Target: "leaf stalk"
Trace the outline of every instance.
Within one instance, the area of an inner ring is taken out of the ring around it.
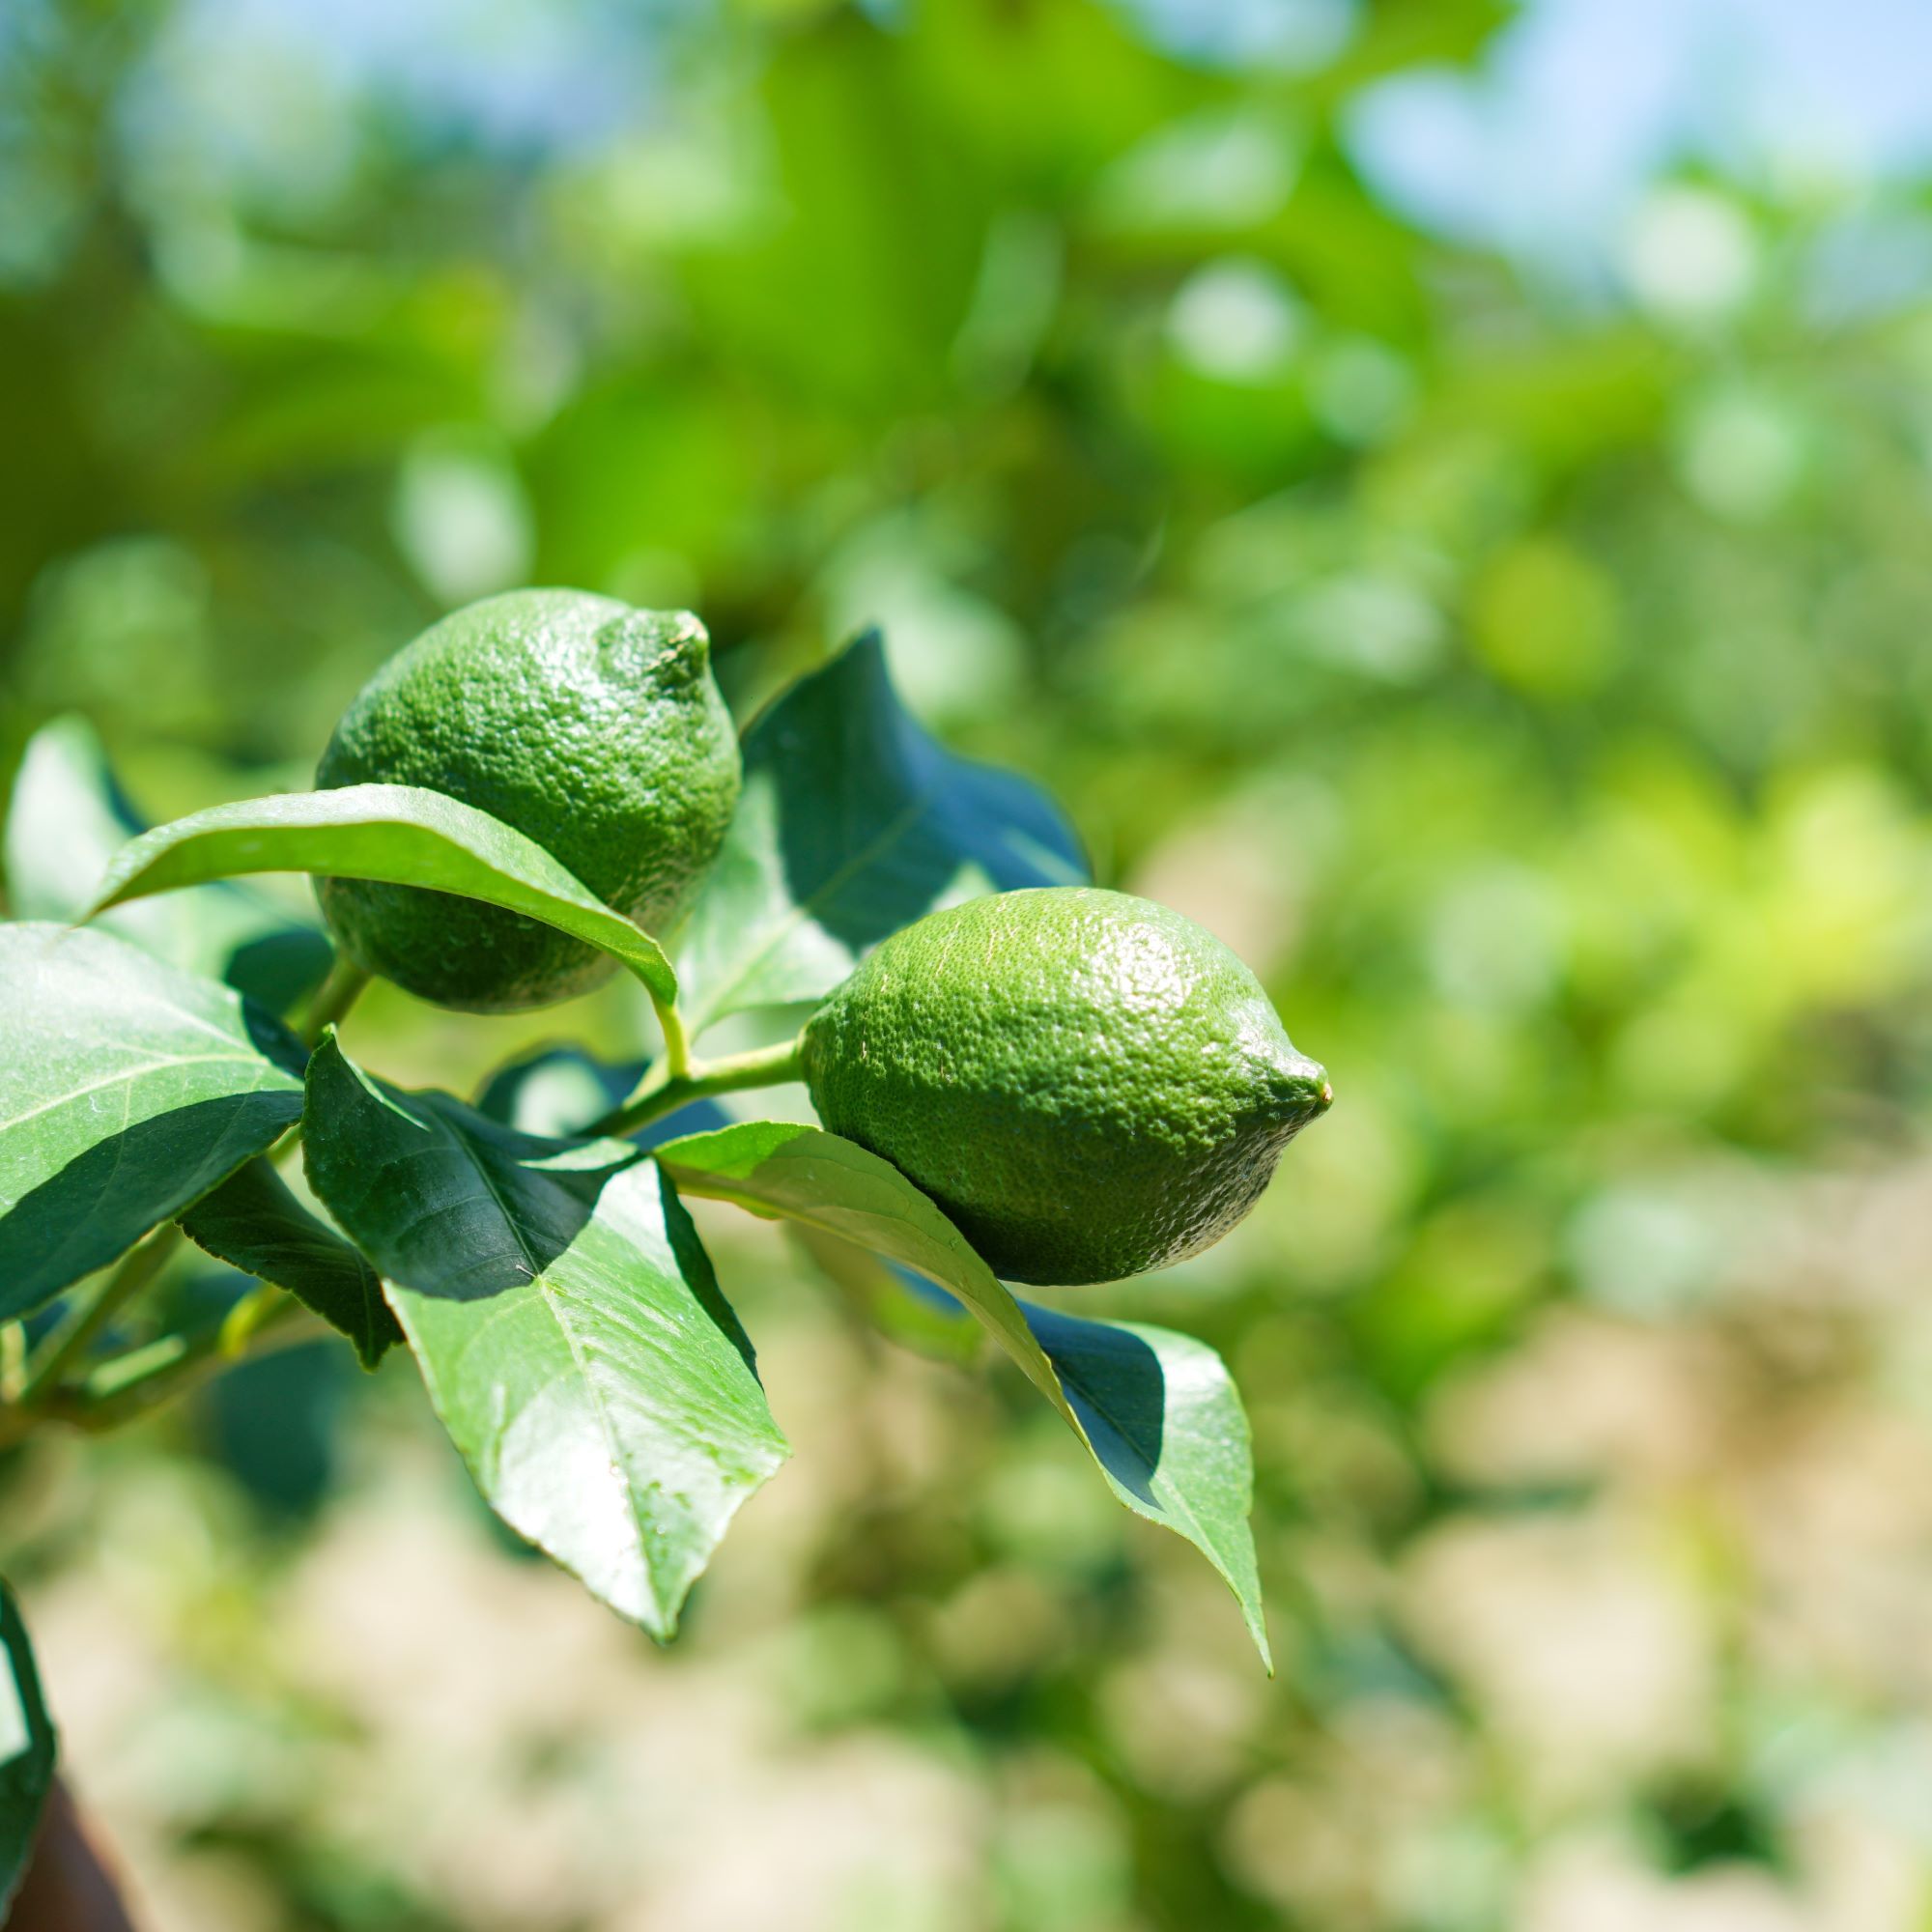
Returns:
[[[326,1030],[343,1019],[370,981],[371,975],[350,958],[346,952],[337,951],[327,975],[312,1001],[299,1032],[302,1043],[312,1049],[320,1040]]]

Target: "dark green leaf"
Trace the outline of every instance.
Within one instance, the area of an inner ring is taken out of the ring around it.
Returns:
[[[304,1144],[311,1183],[336,1219],[379,1264],[438,1411],[487,1498],[508,1524],[579,1575],[598,1597],[662,1638],[673,1634],[680,1605],[739,1505],[775,1471],[788,1452],[766,1405],[748,1340],[723,1298],[688,1216],[660,1170],[632,1144],[611,1141],[562,1142],[505,1129],[444,1094],[398,1094],[356,1069],[329,1037],[311,1061]]]
[[[364,1366],[373,1369],[388,1347],[402,1339],[401,1330],[384,1297],[380,1278],[358,1251],[306,1208],[268,1160],[250,1160],[182,1217],[184,1231],[206,1252],[237,1268],[284,1289],[351,1339]]]
[[[786,1217],[877,1253],[946,1288],[971,1310],[1072,1427],[1123,1504],[1194,1543],[1229,1583],[1264,1662],[1268,1653],[1248,1515],[1253,1471],[1246,1424],[1233,1384],[1215,1353],[1192,1339],[1156,1328],[1083,1321],[1021,1307],[938,1208],[887,1162],[840,1137],[796,1123],[760,1122],[667,1143],[655,1156],[684,1190],[737,1203],[762,1215]]]
[[[108,933],[37,923],[0,924],[0,1009],[8,1026],[0,1078],[0,1317],[20,1315],[116,1257],[156,1225],[181,1211],[274,1141],[300,1115],[302,1052],[291,1034],[229,988],[180,971]]]
[[[50,722],[29,740],[7,818],[5,854],[9,902],[16,918],[70,923],[84,917],[99,880],[117,850],[147,828],[115,781],[99,739],[87,721],[75,714]],[[224,882],[162,899],[116,907],[101,923],[109,929],[185,970],[222,979],[277,1011],[285,1011],[319,984],[329,964],[330,946],[316,924],[300,922],[257,890]]]
[[[123,849],[100,887],[90,916],[146,895],[241,874],[292,870],[413,886],[483,900],[541,921],[611,954],[638,976],[655,999],[668,1004],[676,994],[676,979],[656,941],[598,899],[539,845],[485,812],[436,792],[415,787],[373,784],[278,796],[216,807],[148,833]]]
[[[1077,840],[1054,806],[1026,780],[948,753],[901,707],[892,687],[879,636],[868,632],[834,661],[792,687],[753,724],[744,742],[745,786],[734,822],[694,910],[680,949],[688,1028],[693,1032],[736,1009],[817,1001],[845,979],[863,952],[939,905],[995,891],[1085,881],[1089,873]]]
[[[0,1918],[5,1915],[30,1861],[45,1803],[53,1782],[57,1747],[55,1731],[45,1706],[33,1653],[14,1595],[0,1581],[0,1642],[6,1653],[6,1675],[0,1682]]]

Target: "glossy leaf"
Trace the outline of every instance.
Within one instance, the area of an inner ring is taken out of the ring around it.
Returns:
[[[785,1217],[870,1250],[944,1287],[974,1313],[1087,1445],[1117,1496],[1132,1510],[1177,1532],[1201,1549],[1233,1589],[1264,1662],[1269,1659],[1251,1533],[1252,1467],[1247,1425],[1231,1379],[1215,1353],[1191,1338],[1151,1327],[1077,1320],[1039,1309],[1023,1309],[936,1206],[887,1162],[843,1138],[796,1123],[758,1122],[666,1143],[655,1156],[685,1191],[729,1200],[768,1217]]]
[[[691,1032],[737,1009],[816,1001],[838,985],[868,948],[936,907],[993,891],[1085,881],[1090,875],[1077,839],[1056,808],[1024,778],[959,757],[940,745],[902,708],[891,684],[880,637],[867,632],[834,661],[786,691],[749,729],[744,744],[745,782],[737,815],[686,927],[679,959]]]
[[[661,1638],[673,1634],[681,1603],[739,1506],[789,1453],[766,1405],[748,1340],[723,1298],[688,1216],[662,1172],[633,1145],[612,1140],[563,1142],[503,1128],[445,1094],[400,1094],[354,1067],[330,1037],[312,1059],[304,1144],[310,1180],[331,1213],[378,1264],[437,1410],[488,1500],[508,1524],[581,1577],[598,1597]]]
[[[300,1115],[303,1050],[286,1029],[225,985],[179,971],[109,933],[26,923],[0,925],[0,1007],[8,1030],[0,1075],[0,1318],[22,1314],[122,1253],[151,1229],[180,1212],[273,1142]]]
[[[1272,1671],[1249,1515],[1253,1504],[1252,1437],[1237,1391],[1220,1356],[1203,1342],[1179,1332],[1144,1324],[1090,1320],[1022,1302],[1029,1325],[1051,1362],[1116,1496],[1136,1512],[1176,1530],[1202,1550],[1234,1591],[1254,1642]]]
[[[53,1781],[57,1750],[56,1735],[44,1702],[32,1649],[14,1595],[0,1581],[0,1645],[5,1651],[5,1674],[0,1679],[0,1918],[5,1916],[31,1858],[40,1824]]]
[[[146,834],[122,850],[101,885],[89,916],[147,895],[242,874],[292,870],[413,886],[486,901],[544,922],[610,953],[637,975],[656,999],[667,1003],[676,995],[676,979],[657,942],[600,900],[540,846],[489,814],[436,792],[410,786],[370,784],[270,797],[213,808]]]
[[[116,781],[99,738],[85,719],[73,714],[50,722],[29,740],[9,806],[4,856],[10,906],[17,918],[71,923],[84,917],[105,868],[128,838],[148,829]],[[276,1011],[286,1011],[320,983],[329,965],[331,947],[316,923],[302,921],[257,890],[225,881],[166,898],[118,906],[101,921],[108,929],[185,969],[222,979]]]
[[[284,1289],[352,1340],[364,1367],[374,1368],[386,1349],[403,1338],[378,1276],[360,1253],[303,1205],[268,1159],[250,1160],[182,1217],[183,1230],[207,1253],[244,1272]]]

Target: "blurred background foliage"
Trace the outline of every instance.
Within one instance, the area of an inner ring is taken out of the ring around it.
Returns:
[[[499,1542],[429,1429],[406,1363],[365,1382],[335,1350],[277,1358],[126,1439],[38,1445],[7,1472],[0,1555],[24,1591],[79,1791],[122,1848],[155,1928],[781,1932],[1919,1932],[1932,1921],[1932,1336],[1921,1274],[1932,1212],[1932,18],[1904,1],[1452,0],[12,0],[0,14],[0,768],[47,716],[84,711],[151,815],[302,782],[339,707],[378,661],[450,604],[532,580],[699,609],[742,716],[862,620],[883,620],[907,699],[956,746],[1028,769],[1065,800],[1107,880],[1180,906],[1244,952],[1341,1096],[1234,1238],[1103,1303],[1208,1335],[1247,1393],[1280,1679],[1263,1682],[1206,1567],[1116,1509],[1013,1377],[922,1363],[853,1328],[774,1233],[704,1217],[798,1457],[733,1532],[679,1647],[665,1654]],[[618,991],[521,1023],[466,1022],[379,995],[350,1027],[357,1053],[404,1078],[462,1086],[542,1037],[635,1051],[641,1021]]]

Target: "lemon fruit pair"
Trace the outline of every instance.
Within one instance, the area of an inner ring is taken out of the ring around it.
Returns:
[[[800,1062],[824,1125],[888,1159],[949,1214],[998,1275],[1017,1282],[1073,1284],[1121,1278],[1171,1264],[1214,1242],[1254,1206],[1288,1141],[1330,1103],[1323,1069],[1294,1050],[1254,975],[1230,950],[1180,915],[1143,899],[1091,888],[1047,888],[986,896],[931,914],[881,943],[808,1022]],[[531,589],[491,599],[448,616],[394,657],[353,702],[321,759],[318,785],[400,782],[440,791],[488,811],[542,845],[600,897],[655,934],[668,931],[723,842],[742,782],[737,739],[710,672],[707,636],[696,616],[640,611],[583,592]],[[584,991],[610,969],[603,954],[537,922],[473,900],[378,883],[326,878],[318,889],[330,927],[356,962],[442,1006],[492,1013],[538,1007]]]

